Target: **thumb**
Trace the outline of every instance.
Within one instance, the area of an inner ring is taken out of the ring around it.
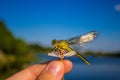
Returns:
[[[61,80],[64,74],[64,64],[60,61],[52,61],[52,63],[51,61],[43,72],[38,78],[38,80]]]

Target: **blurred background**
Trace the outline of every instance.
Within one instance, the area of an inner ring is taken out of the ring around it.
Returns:
[[[82,53],[85,57],[91,64],[91,66],[88,66],[76,57],[65,58],[72,61],[74,66],[71,72],[65,75],[65,80],[100,80],[120,80],[120,0],[65,0],[0,0],[0,80],[3,80],[15,73],[28,66],[32,64],[49,61],[49,60],[56,59],[56,58],[46,56],[48,55],[46,54],[52,50],[51,41],[52,39],[62,40],[81,35],[87,32],[95,30],[99,33],[99,37],[92,43],[86,48],[81,50],[81,55]]]

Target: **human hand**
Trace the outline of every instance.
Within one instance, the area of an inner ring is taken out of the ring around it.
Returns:
[[[64,74],[65,73],[69,72],[72,68],[72,62],[68,61],[70,60],[65,60],[62,62],[59,60],[53,60],[55,61],[46,62],[48,63],[36,64],[31,66],[15,74],[7,79],[8,80],[61,80]]]

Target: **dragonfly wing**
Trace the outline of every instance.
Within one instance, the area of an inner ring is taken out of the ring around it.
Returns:
[[[82,48],[83,50],[83,46],[82,46],[78,44],[73,44],[69,46],[75,51],[80,52],[81,50]]]
[[[48,56],[58,57],[62,57],[61,56],[58,51],[53,51],[50,53],[48,53]],[[74,51],[69,51],[71,52],[67,52],[63,54],[63,56],[68,57],[78,54]]]
[[[58,51],[53,51],[49,53],[48,52],[48,56],[59,57],[61,56],[58,54]]]
[[[64,54],[63,55],[67,57],[68,57],[78,54],[74,51],[69,51],[71,52],[68,52]]]
[[[77,37],[71,38],[67,40],[70,45],[71,45],[74,49],[76,45],[78,47],[76,48],[81,47],[86,47],[89,43],[94,41],[98,36],[98,33],[96,31],[93,31],[89,32],[85,34],[81,35]]]

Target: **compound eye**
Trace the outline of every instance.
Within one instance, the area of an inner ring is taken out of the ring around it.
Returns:
[[[52,40],[52,45],[55,45],[57,42],[57,40]]]

